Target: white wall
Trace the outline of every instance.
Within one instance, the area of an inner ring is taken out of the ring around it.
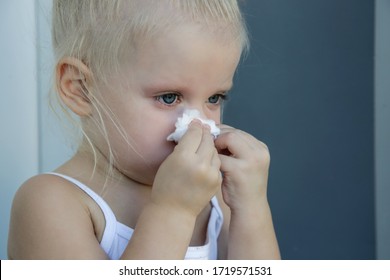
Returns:
[[[50,87],[52,60],[50,32],[50,16],[51,0],[0,0],[0,95],[1,99],[0,106],[0,185],[0,259],[7,259],[7,246],[9,219],[12,199],[18,187],[28,178],[40,172],[52,170],[72,154],[70,150],[55,118],[48,108],[47,103],[47,97]]]
[[[375,156],[376,198],[376,234],[377,246],[376,250],[378,259],[390,259],[390,29],[390,0],[376,0],[376,20],[375,43]]]
[[[39,113],[39,133],[40,137],[39,142],[40,147],[39,151],[40,167],[40,172],[47,172],[52,170],[57,167],[72,155],[71,144],[68,140],[71,139],[70,132],[65,129],[69,129],[69,123],[58,106],[54,106],[55,115],[49,105],[49,93],[52,89],[53,73],[54,69],[53,56],[51,41],[51,14],[52,0],[35,0],[36,4],[37,28],[37,42],[38,79]]]
[[[0,172],[1,183],[0,192],[0,213],[1,217],[0,232],[0,259],[6,258],[6,244],[8,232],[9,212],[12,198],[18,186],[28,177],[37,173],[39,168],[38,151],[38,113],[36,57],[35,39],[36,33],[34,1],[29,0],[9,1],[0,1],[0,92],[1,100],[0,105],[1,141]]]

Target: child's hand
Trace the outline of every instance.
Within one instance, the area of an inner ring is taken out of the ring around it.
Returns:
[[[225,125],[220,125],[221,133],[215,141],[215,145],[220,154],[221,164],[221,171],[223,172],[222,193],[224,201],[231,208],[230,221],[228,221],[228,240],[227,259],[279,259],[280,255],[276,238],[273,226],[272,217],[267,198],[267,186],[270,157],[267,146],[249,134]]]
[[[214,140],[208,127],[195,120],[190,125],[187,131],[173,151],[160,166],[155,178],[152,191],[152,202],[158,205],[171,208],[173,207],[179,211],[187,211],[192,215],[197,216],[219,189],[222,182],[222,176],[220,172],[220,167],[221,163],[216,149],[214,145]]]
[[[223,174],[222,192],[225,203],[230,207],[232,211],[237,211],[255,209],[258,205],[266,200],[267,185],[270,156],[267,146],[249,134],[226,125],[221,125],[221,135],[215,141],[215,145],[220,153],[221,165],[221,170]]]

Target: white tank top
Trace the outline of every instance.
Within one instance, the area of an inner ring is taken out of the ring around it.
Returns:
[[[47,173],[50,174],[55,175],[65,179],[77,186],[90,196],[100,207],[105,217],[105,227],[100,245],[110,259],[116,260],[120,258],[133,234],[134,230],[131,228],[117,221],[113,212],[109,206],[104,200],[104,199],[87,186],[73,178],[62,174],[54,173]],[[190,260],[199,259],[199,260],[206,259],[217,259],[217,241],[223,222],[223,216],[217,198],[213,197],[211,200],[211,206],[212,206],[207,229],[207,233],[206,244],[202,246],[192,246],[188,247],[185,258]]]

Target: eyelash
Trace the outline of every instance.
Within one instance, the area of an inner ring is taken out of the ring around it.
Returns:
[[[162,104],[166,106],[174,106],[179,100],[179,104],[181,102],[180,97],[181,99],[182,95],[178,93],[173,93],[173,92],[171,93],[166,93],[155,97],[156,100]],[[226,101],[229,99],[226,93],[222,94],[215,94],[209,97],[208,100],[208,101],[213,97],[218,97],[218,101],[214,103],[209,102],[210,104],[215,105],[219,105],[225,101]],[[171,96],[175,96],[175,100],[171,103],[167,103],[167,102],[163,100],[164,97]]]
[[[212,103],[210,104],[218,105],[228,100],[228,96],[225,92],[225,94],[218,94],[212,95],[209,99],[216,96],[218,97],[218,99],[217,103]]]
[[[155,97],[156,100],[162,104],[166,106],[174,106],[175,102],[176,104],[179,99],[179,103],[180,101],[181,95],[177,93],[166,93]],[[174,102],[173,102],[169,104],[164,101],[163,98],[168,96],[170,95],[175,96],[175,98]]]

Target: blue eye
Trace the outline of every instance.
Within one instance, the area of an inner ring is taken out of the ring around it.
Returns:
[[[171,105],[177,102],[179,97],[179,95],[175,93],[166,93],[168,94],[164,94],[160,96],[157,96],[156,98],[157,100],[165,105]]]
[[[216,94],[208,98],[208,102],[212,104],[216,104],[216,105],[221,103],[221,99],[223,101],[227,99],[227,96],[223,94]]]

